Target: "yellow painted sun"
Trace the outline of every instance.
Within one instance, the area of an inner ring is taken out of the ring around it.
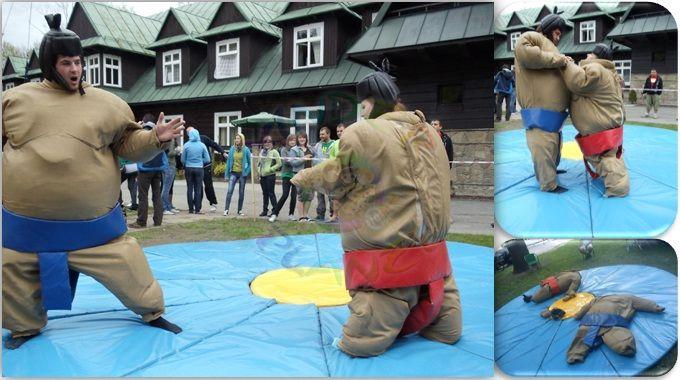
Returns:
[[[581,151],[578,145],[575,141],[569,141],[562,144],[561,157],[565,159],[569,159],[581,161],[583,160],[583,156]]]
[[[335,306],[347,304],[351,299],[345,287],[344,271],[339,269],[316,267],[296,267],[279,269],[266,272],[258,276],[251,284],[251,290],[255,295],[265,298],[274,298],[278,303],[295,304],[314,304],[318,306]]]
[[[558,308],[564,310],[566,315],[561,319],[566,319],[571,318],[587,304],[596,297],[592,293],[583,292],[577,293],[574,297],[567,301],[564,301],[560,298],[549,307],[549,310],[553,310],[554,308]]]

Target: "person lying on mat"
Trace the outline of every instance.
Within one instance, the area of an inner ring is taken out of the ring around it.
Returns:
[[[566,110],[569,104],[570,96],[558,69],[567,65],[568,58],[559,52],[557,46],[566,29],[566,23],[556,10],[542,19],[536,31],[524,32],[518,40],[515,51],[515,70],[517,90],[517,100],[522,108],[521,115],[526,132],[527,144],[531,154],[536,178],[540,185],[540,191],[561,193],[567,190],[558,185],[557,178],[562,142],[562,125],[567,116]]]
[[[636,352],[635,338],[628,327],[636,311],[660,313],[666,309],[653,301],[632,295],[626,294],[624,295],[610,295],[596,298],[584,307],[576,314],[575,319],[580,320],[580,325],[572,342],[567,352],[567,360],[568,364],[583,362],[591,350],[603,343],[620,355],[629,356],[634,356]]]
[[[45,15],[50,28],[41,42],[39,58],[44,80],[39,83],[26,83],[3,93],[2,106],[3,137],[8,137],[4,147],[2,172],[3,190],[2,311],[3,327],[12,333],[5,343],[5,348],[14,349],[38,334],[47,322],[46,310],[70,310],[79,273],[89,275],[109,289],[124,305],[139,315],[152,326],[179,333],[181,329],[163,318],[164,304],[162,289],[154,278],[142,249],[135,239],[126,235],[126,222],[119,205],[120,177],[117,156],[132,161],[148,161],[164,149],[165,144],[181,133],[184,124],[179,118],[165,124],[162,112],[156,127],[145,131],[135,121],[130,107],[117,96],[83,82],[82,49],[80,38],[73,32],[60,27],[61,15]]]
[[[334,345],[351,356],[366,357],[378,355],[386,351],[397,337],[419,332],[425,338],[449,344],[457,342],[461,336],[462,320],[459,292],[450,265],[445,238],[450,223],[449,170],[447,155],[437,131],[427,123],[421,111],[407,112],[398,100],[399,90],[393,78],[388,74],[389,64],[385,59],[381,68],[361,79],[357,85],[358,100],[362,103],[364,120],[348,127],[341,136],[336,157],[299,172],[291,181],[296,185],[321,191],[337,200],[342,239],[346,285],[352,298],[349,304],[350,316],[343,328],[343,337],[334,339]]]
[[[571,271],[564,271],[552,276],[546,278],[541,281],[539,289],[532,295],[523,295],[523,299],[525,303],[533,302],[539,304],[559,294],[565,293],[565,295],[562,299],[566,301],[574,297],[580,286],[581,282],[581,274],[577,271],[573,270]]]
[[[625,121],[625,110],[621,94],[620,80],[613,61],[613,49],[609,46],[600,43],[577,65],[572,61],[562,71],[564,81],[572,94],[570,108],[572,122],[579,133],[575,138],[584,156],[585,168],[594,180],[602,176],[605,186],[605,197],[623,197],[629,193],[629,177],[623,158],[623,125]]]

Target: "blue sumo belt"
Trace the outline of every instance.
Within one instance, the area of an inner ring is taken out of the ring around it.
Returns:
[[[2,223],[3,247],[21,252],[38,254],[39,270],[43,305],[45,310],[70,310],[74,296],[79,273],[68,268],[67,252],[103,245],[127,232],[126,220],[118,203],[114,208],[103,216],[89,220],[67,221],[46,220],[17,215],[2,207]]]
[[[521,115],[524,127],[527,129],[537,128],[547,132],[554,133],[560,132],[564,122],[568,115],[568,112],[560,112],[538,108],[521,109]]]
[[[596,346],[602,343],[602,339],[598,335],[599,329],[602,327],[628,327],[630,321],[616,314],[604,313],[591,313],[593,314],[588,314],[583,317],[580,323],[581,326],[588,326],[589,328],[584,338],[584,343],[589,346],[592,347]]]

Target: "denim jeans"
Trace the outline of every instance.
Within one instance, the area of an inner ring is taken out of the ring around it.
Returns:
[[[169,166],[163,173],[163,184],[162,197],[163,207],[165,211],[171,211],[174,207],[170,199],[170,191],[175,178],[176,172],[176,167]]]
[[[237,181],[239,185],[238,211],[241,211],[243,207],[245,188],[247,177],[243,176],[241,172],[231,172],[229,178],[229,183],[228,188],[225,205],[225,211],[229,209],[232,197]]]
[[[187,203],[188,201],[189,212],[195,212],[197,213],[201,211],[202,200],[203,196],[203,168],[185,168],[185,175],[187,183]]]
[[[275,188],[276,174],[272,174],[260,178],[260,183],[263,194],[263,214],[268,212],[269,203],[271,203],[272,209],[276,208],[277,202],[275,192]]]

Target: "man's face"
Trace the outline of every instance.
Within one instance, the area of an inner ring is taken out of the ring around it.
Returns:
[[[593,53],[588,53],[586,58],[590,60],[594,59],[598,59],[597,55],[596,55]]]
[[[339,126],[338,128],[337,126],[336,132],[338,136],[339,139],[341,137],[343,132],[344,132],[345,127],[343,126]]]
[[[58,55],[55,67],[59,75],[65,80],[69,90],[74,91],[78,90],[83,71],[81,59],[79,56],[70,56]]]
[[[329,135],[327,131],[325,129],[320,131],[320,139],[325,142],[329,139]]]
[[[556,29],[551,32],[552,42],[557,46],[561,38],[562,33],[560,29]]]
[[[442,128],[441,124],[439,120],[435,120],[432,122],[432,126],[438,131],[440,131]]]
[[[651,74],[652,76],[656,76],[657,75],[657,71],[655,70],[651,70]]]
[[[374,101],[372,98],[368,98],[361,101],[361,108],[362,106],[361,116],[366,119],[368,119],[371,113],[374,106]]]

